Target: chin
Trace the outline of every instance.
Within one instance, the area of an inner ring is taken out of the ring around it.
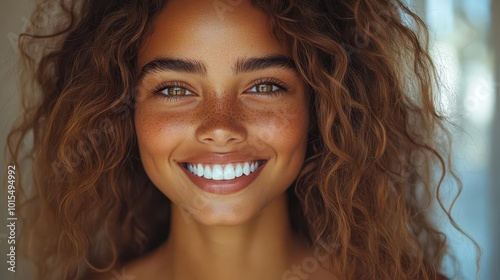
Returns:
[[[207,226],[235,226],[244,224],[248,223],[258,215],[259,211],[256,210],[252,211],[252,209],[248,207],[244,207],[242,204],[236,205],[222,205],[208,205],[202,209],[194,211],[184,210],[184,216],[188,217],[194,220],[198,223]]]

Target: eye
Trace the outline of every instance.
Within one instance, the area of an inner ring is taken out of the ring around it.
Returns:
[[[168,86],[162,90],[159,91],[159,92],[168,96],[179,96],[190,95],[194,94],[184,87],[178,86]]]
[[[255,93],[259,95],[278,95],[282,93],[284,93],[288,91],[288,87],[282,82],[278,80],[274,79],[262,79],[258,81],[245,92],[251,93]]]
[[[151,90],[151,93],[156,97],[170,99],[174,100],[180,98],[187,96],[195,95],[192,91],[188,89],[188,86],[178,82],[170,82],[168,83],[163,83],[157,86]]]
[[[271,83],[262,83],[252,87],[249,91],[249,92],[264,93],[269,93],[277,91],[281,89],[282,88],[278,86]]]

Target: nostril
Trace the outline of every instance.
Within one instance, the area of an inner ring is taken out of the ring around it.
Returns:
[[[197,138],[202,142],[213,144],[218,146],[222,146],[233,143],[237,143],[243,141],[246,137],[246,132],[244,128],[240,127],[236,128],[230,127],[208,128],[206,127],[198,129],[197,134]]]

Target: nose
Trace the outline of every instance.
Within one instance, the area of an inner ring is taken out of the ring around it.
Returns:
[[[202,122],[196,130],[196,136],[199,141],[206,144],[222,147],[234,144],[240,143],[246,139],[247,135],[247,131],[244,125],[244,114],[235,101],[232,102],[228,100],[212,100],[212,102],[207,102],[203,107],[201,114]]]

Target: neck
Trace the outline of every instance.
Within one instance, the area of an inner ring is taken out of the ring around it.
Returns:
[[[193,219],[186,220],[185,216],[177,206],[172,207],[171,231],[169,237],[164,247],[164,252],[168,260],[169,272],[173,275],[172,279],[243,279],[242,275],[248,279],[281,279],[282,275],[304,252],[306,245],[293,234],[289,220],[286,196],[285,194],[274,201],[253,219],[243,224],[231,226],[209,226],[201,224]]]

